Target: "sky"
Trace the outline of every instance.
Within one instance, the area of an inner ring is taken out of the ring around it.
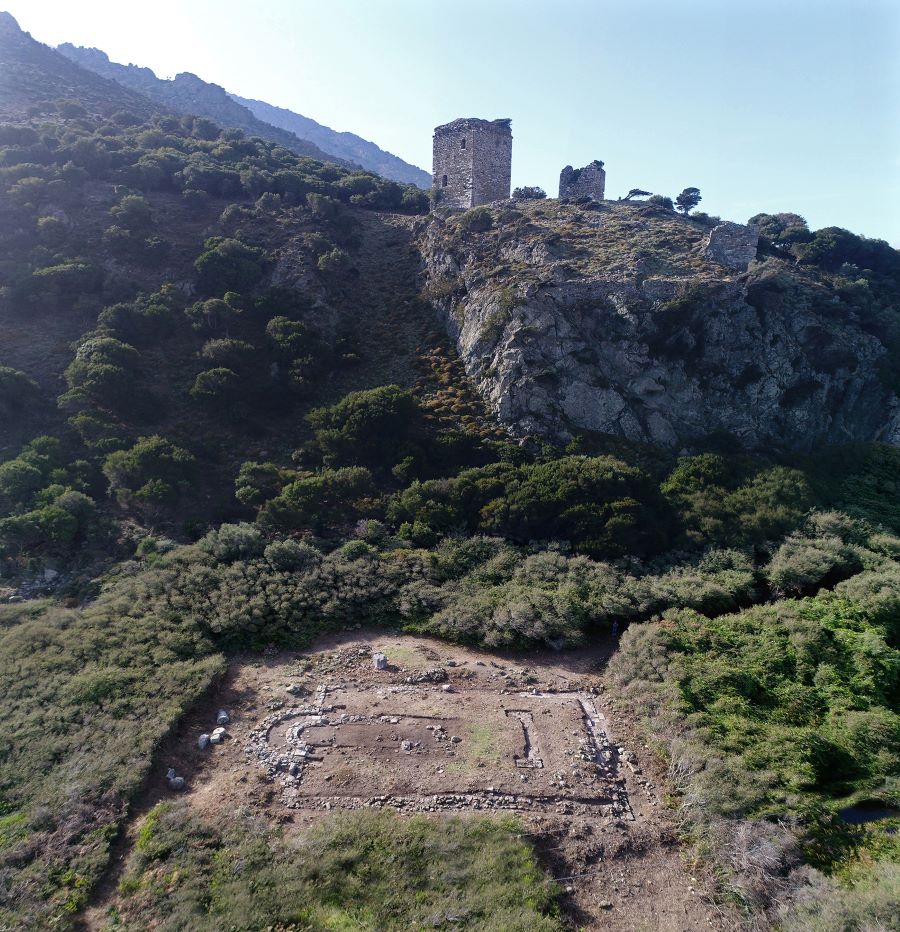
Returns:
[[[54,46],[65,41],[100,48],[116,61],[150,67],[162,78],[188,70],[237,94],[289,108],[338,130],[351,131],[430,171],[432,127],[459,117],[513,118],[513,185],[539,185],[555,197],[561,167],[605,161],[608,197],[618,197],[634,187],[673,196],[689,185],[702,190],[701,210],[740,222],[759,212],[792,211],[804,215],[812,228],[837,225],[900,246],[900,0],[511,0],[198,0],[160,0],[139,4],[93,0],[6,0],[6,9],[38,40]]]

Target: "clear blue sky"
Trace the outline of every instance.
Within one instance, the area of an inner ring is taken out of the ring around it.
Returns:
[[[6,7],[35,38],[52,45],[65,41],[102,48],[113,60],[149,66],[162,78],[190,70],[235,92],[296,110],[336,129],[354,131],[430,171],[432,127],[462,115],[513,118],[513,185],[538,184],[555,195],[560,168],[600,158],[607,163],[607,196],[616,197],[634,186],[672,195],[691,184],[702,189],[704,210],[740,221],[759,211],[796,210],[815,227],[838,225],[900,245],[900,0],[464,0],[178,0],[128,4],[95,0],[6,0]]]

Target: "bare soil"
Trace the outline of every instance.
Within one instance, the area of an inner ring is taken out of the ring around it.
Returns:
[[[188,781],[183,795],[207,817],[249,806],[289,832],[298,832],[334,811],[370,807],[429,813],[435,819],[450,813],[475,818],[494,811],[516,815],[542,863],[557,882],[574,928],[586,930],[688,930],[734,928],[734,919],[712,903],[710,879],[687,868],[671,816],[662,800],[659,764],[631,735],[635,731],[606,694],[602,672],[612,644],[575,652],[532,654],[526,658],[494,655],[418,637],[365,632],[324,641],[306,653],[283,652],[234,658],[220,687],[197,707],[159,755],[150,785],[116,851],[112,867],[85,918],[85,929],[103,929],[129,849],[149,807],[173,795],[164,776],[171,766]],[[219,708],[231,715],[224,743],[199,750],[197,737],[214,729]],[[375,669],[373,653],[387,655],[387,669]]]

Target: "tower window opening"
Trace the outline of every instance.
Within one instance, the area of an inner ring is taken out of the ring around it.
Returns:
[[[461,149],[466,149],[466,139],[462,137],[461,142]]]
[[[446,187],[448,184],[448,177],[445,173],[442,178],[442,187]]]

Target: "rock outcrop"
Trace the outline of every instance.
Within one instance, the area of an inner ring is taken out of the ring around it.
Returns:
[[[730,241],[714,262],[710,257],[708,225],[645,205],[609,203],[580,206],[547,202],[493,208],[493,228],[477,234],[466,229],[465,217],[435,217],[421,237],[429,293],[445,319],[469,374],[483,397],[514,436],[546,435],[563,441],[582,430],[668,445],[685,445],[714,432],[729,432],[751,447],[770,445],[807,451],[819,444],[878,439],[900,443],[898,400],[881,380],[878,365],[886,350],[826,285],[776,259],[754,264],[748,273],[738,274],[725,266],[738,264]]]

